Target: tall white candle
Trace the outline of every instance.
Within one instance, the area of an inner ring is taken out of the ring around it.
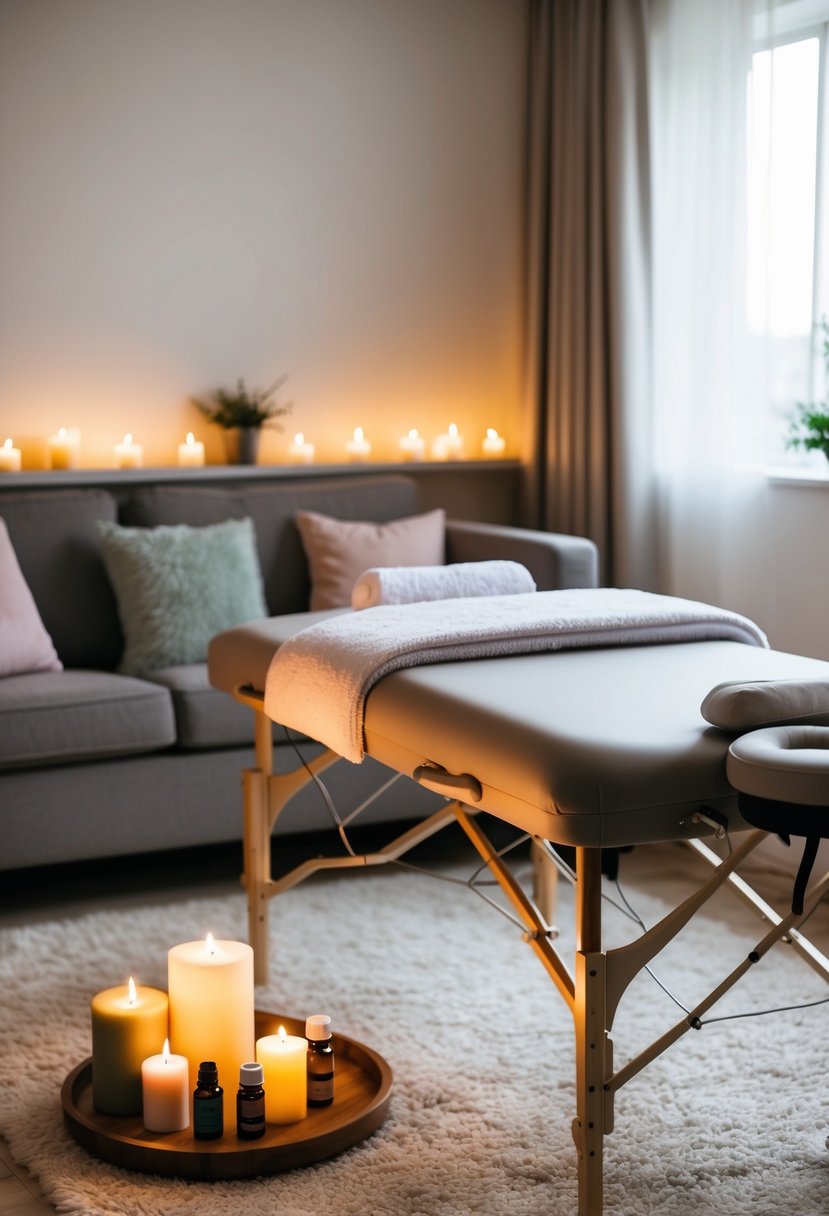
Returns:
[[[203,442],[195,440],[193,433],[188,432],[184,443],[178,445],[178,466],[183,467],[202,467],[205,463],[205,448]]]
[[[16,472],[21,470],[22,459],[21,450],[13,446],[13,442],[11,438],[7,438],[0,449],[0,472]]]
[[[296,1123],[307,1116],[307,1055],[308,1045],[305,1038],[287,1035],[284,1028],[280,1026],[277,1034],[263,1037],[256,1041],[256,1061],[263,1065],[266,1109],[266,1122],[274,1124]]]
[[[132,433],[127,433],[121,443],[115,445],[114,452],[115,468],[140,468],[143,463],[143,449],[141,445],[134,443]]]
[[[433,455],[435,459],[444,461],[462,459],[464,443],[456,423],[450,423],[447,434],[439,435],[435,440],[433,446]]]
[[[151,1056],[144,1060],[141,1065],[143,1121],[146,1130],[163,1133],[183,1130],[189,1126],[190,1085],[188,1060],[183,1056],[170,1054],[169,1041],[165,1039],[161,1054]]]
[[[217,1063],[220,1083],[224,1089],[225,1124],[235,1124],[235,1095],[240,1065],[253,1059],[255,1046],[253,952],[249,944],[224,940],[214,940],[209,934],[206,940],[185,943],[172,947],[168,953],[168,987],[170,1007],[170,1041],[173,1052],[186,1056],[190,1065],[190,1089],[194,1088],[200,1061],[212,1060]]]
[[[51,469],[72,469],[77,467],[79,463],[80,445],[80,431],[76,428],[60,427],[57,433],[50,437],[49,444]]]
[[[417,428],[412,428],[400,440],[400,447],[405,460],[418,461],[424,459],[425,453],[425,440],[420,436]]]
[[[304,434],[300,432],[295,434],[294,438],[289,447],[289,456],[292,462],[298,464],[309,464],[313,463],[315,456],[315,448],[314,444],[306,440]]]
[[[482,442],[482,451],[485,457],[503,456],[505,449],[505,439],[493,428],[488,428],[485,437]]]

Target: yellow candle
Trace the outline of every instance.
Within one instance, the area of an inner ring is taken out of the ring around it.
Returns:
[[[218,1065],[219,1083],[224,1089],[225,1125],[235,1125],[235,1099],[240,1065],[253,1059],[255,1039],[254,1010],[253,950],[247,943],[213,939],[209,934],[206,940],[179,944],[168,951],[168,986],[170,1005],[170,1039],[172,1050],[189,1058],[190,1090],[195,1087],[199,1063],[210,1059]]]
[[[51,436],[49,443],[50,462],[52,469],[69,469],[76,468],[79,463],[80,441],[80,433],[77,428],[69,428],[61,427],[55,435]]]
[[[170,1054],[169,1041],[165,1038],[161,1054],[151,1056],[144,1060],[141,1066],[144,1126],[147,1130],[162,1133],[183,1130],[189,1126],[190,1119],[189,1115],[190,1093],[188,1060],[183,1056]]]
[[[133,442],[133,437],[131,433],[127,433],[121,443],[115,445],[114,452],[115,468],[140,468],[143,463],[143,450],[142,446]]]
[[[266,1122],[274,1124],[286,1124],[301,1121],[307,1115],[307,1042],[305,1038],[287,1035],[281,1025],[277,1034],[260,1038],[256,1043],[256,1061],[263,1065],[266,1111]]]
[[[91,1003],[92,1039],[92,1089],[94,1106],[100,1112],[115,1115],[134,1115],[140,1112],[142,1095],[141,1064],[165,1038],[168,1031],[168,999],[166,994],[158,989],[135,985],[131,976],[128,984],[104,990],[93,997]]]
[[[353,434],[353,438],[347,442],[346,447],[347,452],[351,461],[367,461],[371,452],[371,445],[364,435],[363,427],[355,427]]]
[[[305,440],[304,434],[300,432],[296,434],[289,448],[289,455],[292,463],[301,464],[309,464],[313,463],[315,456],[315,448],[314,444]]]
[[[503,456],[505,449],[505,439],[499,435],[497,431],[493,428],[488,428],[485,437],[482,442],[482,451],[484,455],[488,457],[497,456]]]
[[[425,440],[420,436],[417,428],[412,428],[400,440],[400,447],[405,460],[418,461],[424,459],[425,453]]]
[[[195,440],[193,433],[188,432],[184,443],[178,445],[178,466],[183,467],[199,467],[205,465],[205,450],[203,442]]]
[[[20,471],[22,462],[21,449],[14,447],[11,438],[7,438],[0,449],[0,471],[5,472],[15,472]]]

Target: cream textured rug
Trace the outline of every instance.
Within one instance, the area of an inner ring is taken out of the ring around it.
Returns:
[[[63,1132],[59,1085],[70,1068],[89,1053],[88,1001],[93,992],[123,981],[126,968],[146,983],[165,986],[167,947],[205,934],[245,938],[242,895],[109,913],[0,933],[0,1132],[61,1213],[237,1216],[240,1210],[304,1216],[570,1216],[575,1212],[573,1045],[570,1018],[547,977],[512,925],[464,888],[392,869],[307,883],[271,907],[274,964],[271,985],[257,994],[257,1006],[297,1015],[325,1009],[341,1031],[375,1046],[391,1063],[396,1078],[390,1116],[379,1133],[330,1162],[250,1182],[189,1184],[121,1171],[90,1157]],[[624,1088],[616,1101],[616,1130],[606,1141],[607,1216],[804,1216],[829,1211],[829,1005],[793,1013],[718,1023],[689,1034]],[[699,998],[762,934],[762,925],[731,895],[717,903],[728,912],[728,928],[716,912],[697,920],[656,964],[656,971],[687,1003]],[[784,947],[779,947],[714,1014],[827,996],[825,983]],[[618,1063],[677,1019],[679,1011],[646,976],[624,999],[615,1030]],[[701,869],[690,854],[677,848],[653,854],[658,881],[678,887]],[[665,909],[637,880],[625,884],[626,893],[648,924]],[[614,941],[626,940],[630,923],[608,908],[605,922]],[[572,941],[572,900],[565,889],[558,918],[566,941]],[[646,851],[635,854],[640,871]]]

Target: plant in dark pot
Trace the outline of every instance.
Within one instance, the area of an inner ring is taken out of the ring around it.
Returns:
[[[293,402],[279,403],[276,396],[288,376],[282,376],[266,389],[248,389],[243,379],[239,378],[234,390],[219,389],[214,392],[212,401],[204,402],[193,398],[193,403],[209,421],[223,428],[228,464],[256,464],[261,429],[267,426],[281,431],[284,427],[276,420],[291,411]]]
[[[792,449],[815,450],[822,451],[825,457],[829,460],[829,321],[824,317],[820,324],[823,335],[823,357],[825,365],[825,396],[823,402],[797,403],[790,422],[790,435],[786,446]]]

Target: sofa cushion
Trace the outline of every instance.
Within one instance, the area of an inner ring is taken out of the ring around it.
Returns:
[[[77,670],[10,676],[0,680],[0,768],[16,768],[73,762],[148,752],[169,747],[175,743],[175,726],[170,693],[158,684],[98,671]]]
[[[440,566],[445,561],[445,510],[438,509],[386,523],[341,520],[316,512],[298,512],[297,523],[308,561],[311,578],[310,608],[313,612],[351,606],[353,589],[360,576],[370,568],[389,566]]]
[[[140,527],[180,523],[201,526],[232,518],[250,517],[254,523],[268,611],[273,615],[306,611],[309,605],[310,581],[306,559],[295,521],[297,511],[316,511],[342,519],[387,521],[418,512],[417,482],[403,475],[368,477],[310,478],[306,481],[262,484],[223,482],[220,487],[165,485],[140,487],[123,502],[120,517],[122,523]]]
[[[253,716],[250,709],[214,688],[209,683],[206,662],[163,668],[146,674],[146,678],[163,686],[171,695],[176,721],[177,744],[183,749],[197,749],[251,745],[253,738]]]
[[[0,516],[0,677],[21,673],[63,669],[55,650],[52,641],[44,627],[30,590],[22,574],[4,522]]]
[[[95,527],[98,520],[115,520],[116,499],[105,490],[89,489],[46,490],[0,490],[0,515],[5,521],[20,567],[35,600],[44,625],[62,662],[68,667],[114,669],[123,645],[115,598],[103,565]]]
[[[196,529],[185,524],[161,525],[155,528],[129,528],[105,522],[98,526],[105,564],[115,589],[126,645],[118,669],[125,674],[139,674],[157,668],[206,660],[209,639],[219,631],[267,615],[252,523],[249,519],[234,519]]]

